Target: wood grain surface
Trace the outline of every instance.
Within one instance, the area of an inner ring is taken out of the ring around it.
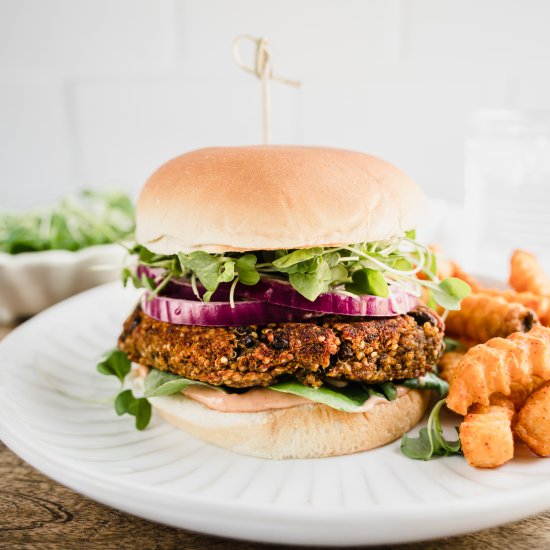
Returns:
[[[150,549],[177,549],[280,550],[290,547],[236,541],[194,533],[161,525],[123,513],[90,500],[48,478],[27,464],[0,443],[0,549],[70,549],[74,548],[107,549],[131,548]],[[414,544],[386,547],[413,550],[482,549],[550,549],[550,511],[525,520],[466,536]],[[0,327],[0,338],[10,330]]]

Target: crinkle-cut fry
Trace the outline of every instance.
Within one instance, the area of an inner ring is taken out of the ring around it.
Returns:
[[[542,324],[546,326],[550,325],[550,295],[538,295],[532,292],[517,292],[513,290],[487,289],[483,289],[482,293],[492,296],[500,297],[508,302],[515,303],[519,303],[534,311]]]
[[[514,433],[529,446],[532,451],[538,455],[544,457],[550,455],[550,384],[546,383],[539,389],[530,395],[521,409],[518,413],[514,428]]]
[[[453,261],[452,264],[452,276],[460,279],[467,283],[470,287],[473,293],[481,291],[482,287],[478,280],[467,272],[465,272],[459,264]]]
[[[506,339],[496,338],[470,349],[464,356],[457,367],[450,385],[447,406],[459,414],[466,415],[470,406],[477,403],[489,406],[491,394],[498,393],[508,396],[512,393],[512,384],[516,383],[532,389],[539,379],[546,381],[550,380],[550,328],[537,325],[528,333],[515,333]]]
[[[479,468],[492,468],[500,466],[513,458],[514,452],[514,442],[511,424],[514,413],[513,408],[505,404],[503,405],[474,405],[461,424],[459,430],[459,435],[465,459],[471,466]]]
[[[457,367],[450,385],[449,394],[447,398],[447,407],[461,415],[466,415],[470,406],[475,403],[480,403],[486,405],[490,404],[490,396],[494,393],[501,393],[505,395],[509,394],[510,376],[508,371],[503,364],[503,357],[496,350],[484,345],[478,345],[467,352]]]
[[[541,328],[536,326],[533,330],[525,334],[515,333],[510,335],[509,339],[524,349],[526,354],[526,360],[531,367],[531,375],[537,376],[545,380],[550,380],[550,335],[546,332],[536,329]]]
[[[530,385],[532,376],[530,366],[525,360],[525,350],[511,339],[497,338],[493,338],[486,343],[486,346],[494,350],[501,355],[506,355],[506,367],[510,374],[511,383],[515,382],[521,385],[526,386]]]
[[[550,277],[545,273],[536,256],[528,252],[520,250],[516,250],[512,255],[509,282],[511,287],[519,292],[531,292],[541,295],[550,295]]]
[[[477,293],[469,296],[462,300],[460,311],[450,311],[445,321],[446,331],[451,336],[467,338],[479,343],[483,343],[494,337],[506,337],[513,332],[527,332],[538,321],[533,311],[518,303],[510,303],[500,297]]]
[[[448,382],[451,382],[457,367],[465,352],[455,351],[450,352],[445,352],[440,359],[438,366],[438,376]]]

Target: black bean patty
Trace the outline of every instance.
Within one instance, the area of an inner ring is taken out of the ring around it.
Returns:
[[[304,384],[316,387],[330,380],[362,381],[371,383],[417,377],[433,369],[441,354],[443,345],[443,323],[437,314],[422,305],[408,314],[387,318],[324,316],[306,322],[273,324],[265,326],[223,327],[212,327],[177,325],[158,321],[146,315],[139,306],[125,322],[123,331],[119,338],[119,346],[134,362],[214,385],[224,385],[236,388],[271,385],[290,376],[298,378]]]

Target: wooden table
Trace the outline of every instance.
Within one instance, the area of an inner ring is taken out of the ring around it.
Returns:
[[[22,460],[0,443],[0,549],[37,548],[78,548],[102,549],[134,548],[181,549],[276,550],[290,547],[247,543],[198,534],[153,523],[104,506],[78,494],[41,474]],[[390,548],[433,550],[460,549],[539,549],[550,548],[550,511],[531,518],[467,536],[443,539],[426,543],[393,546]],[[0,327],[0,339],[8,333],[9,329]]]

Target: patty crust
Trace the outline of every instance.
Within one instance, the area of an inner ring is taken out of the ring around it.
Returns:
[[[416,377],[432,370],[442,353],[444,325],[438,315],[427,307],[420,306],[407,314],[388,318],[370,318],[327,315],[304,322],[272,324],[264,326],[212,327],[178,325],[158,321],[146,315],[138,306],[126,321],[117,345],[134,362],[214,385],[224,385],[236,388],[271,385],[291,376],[310,386],[317,387],[328,381],[358,381],[372,383]]]

